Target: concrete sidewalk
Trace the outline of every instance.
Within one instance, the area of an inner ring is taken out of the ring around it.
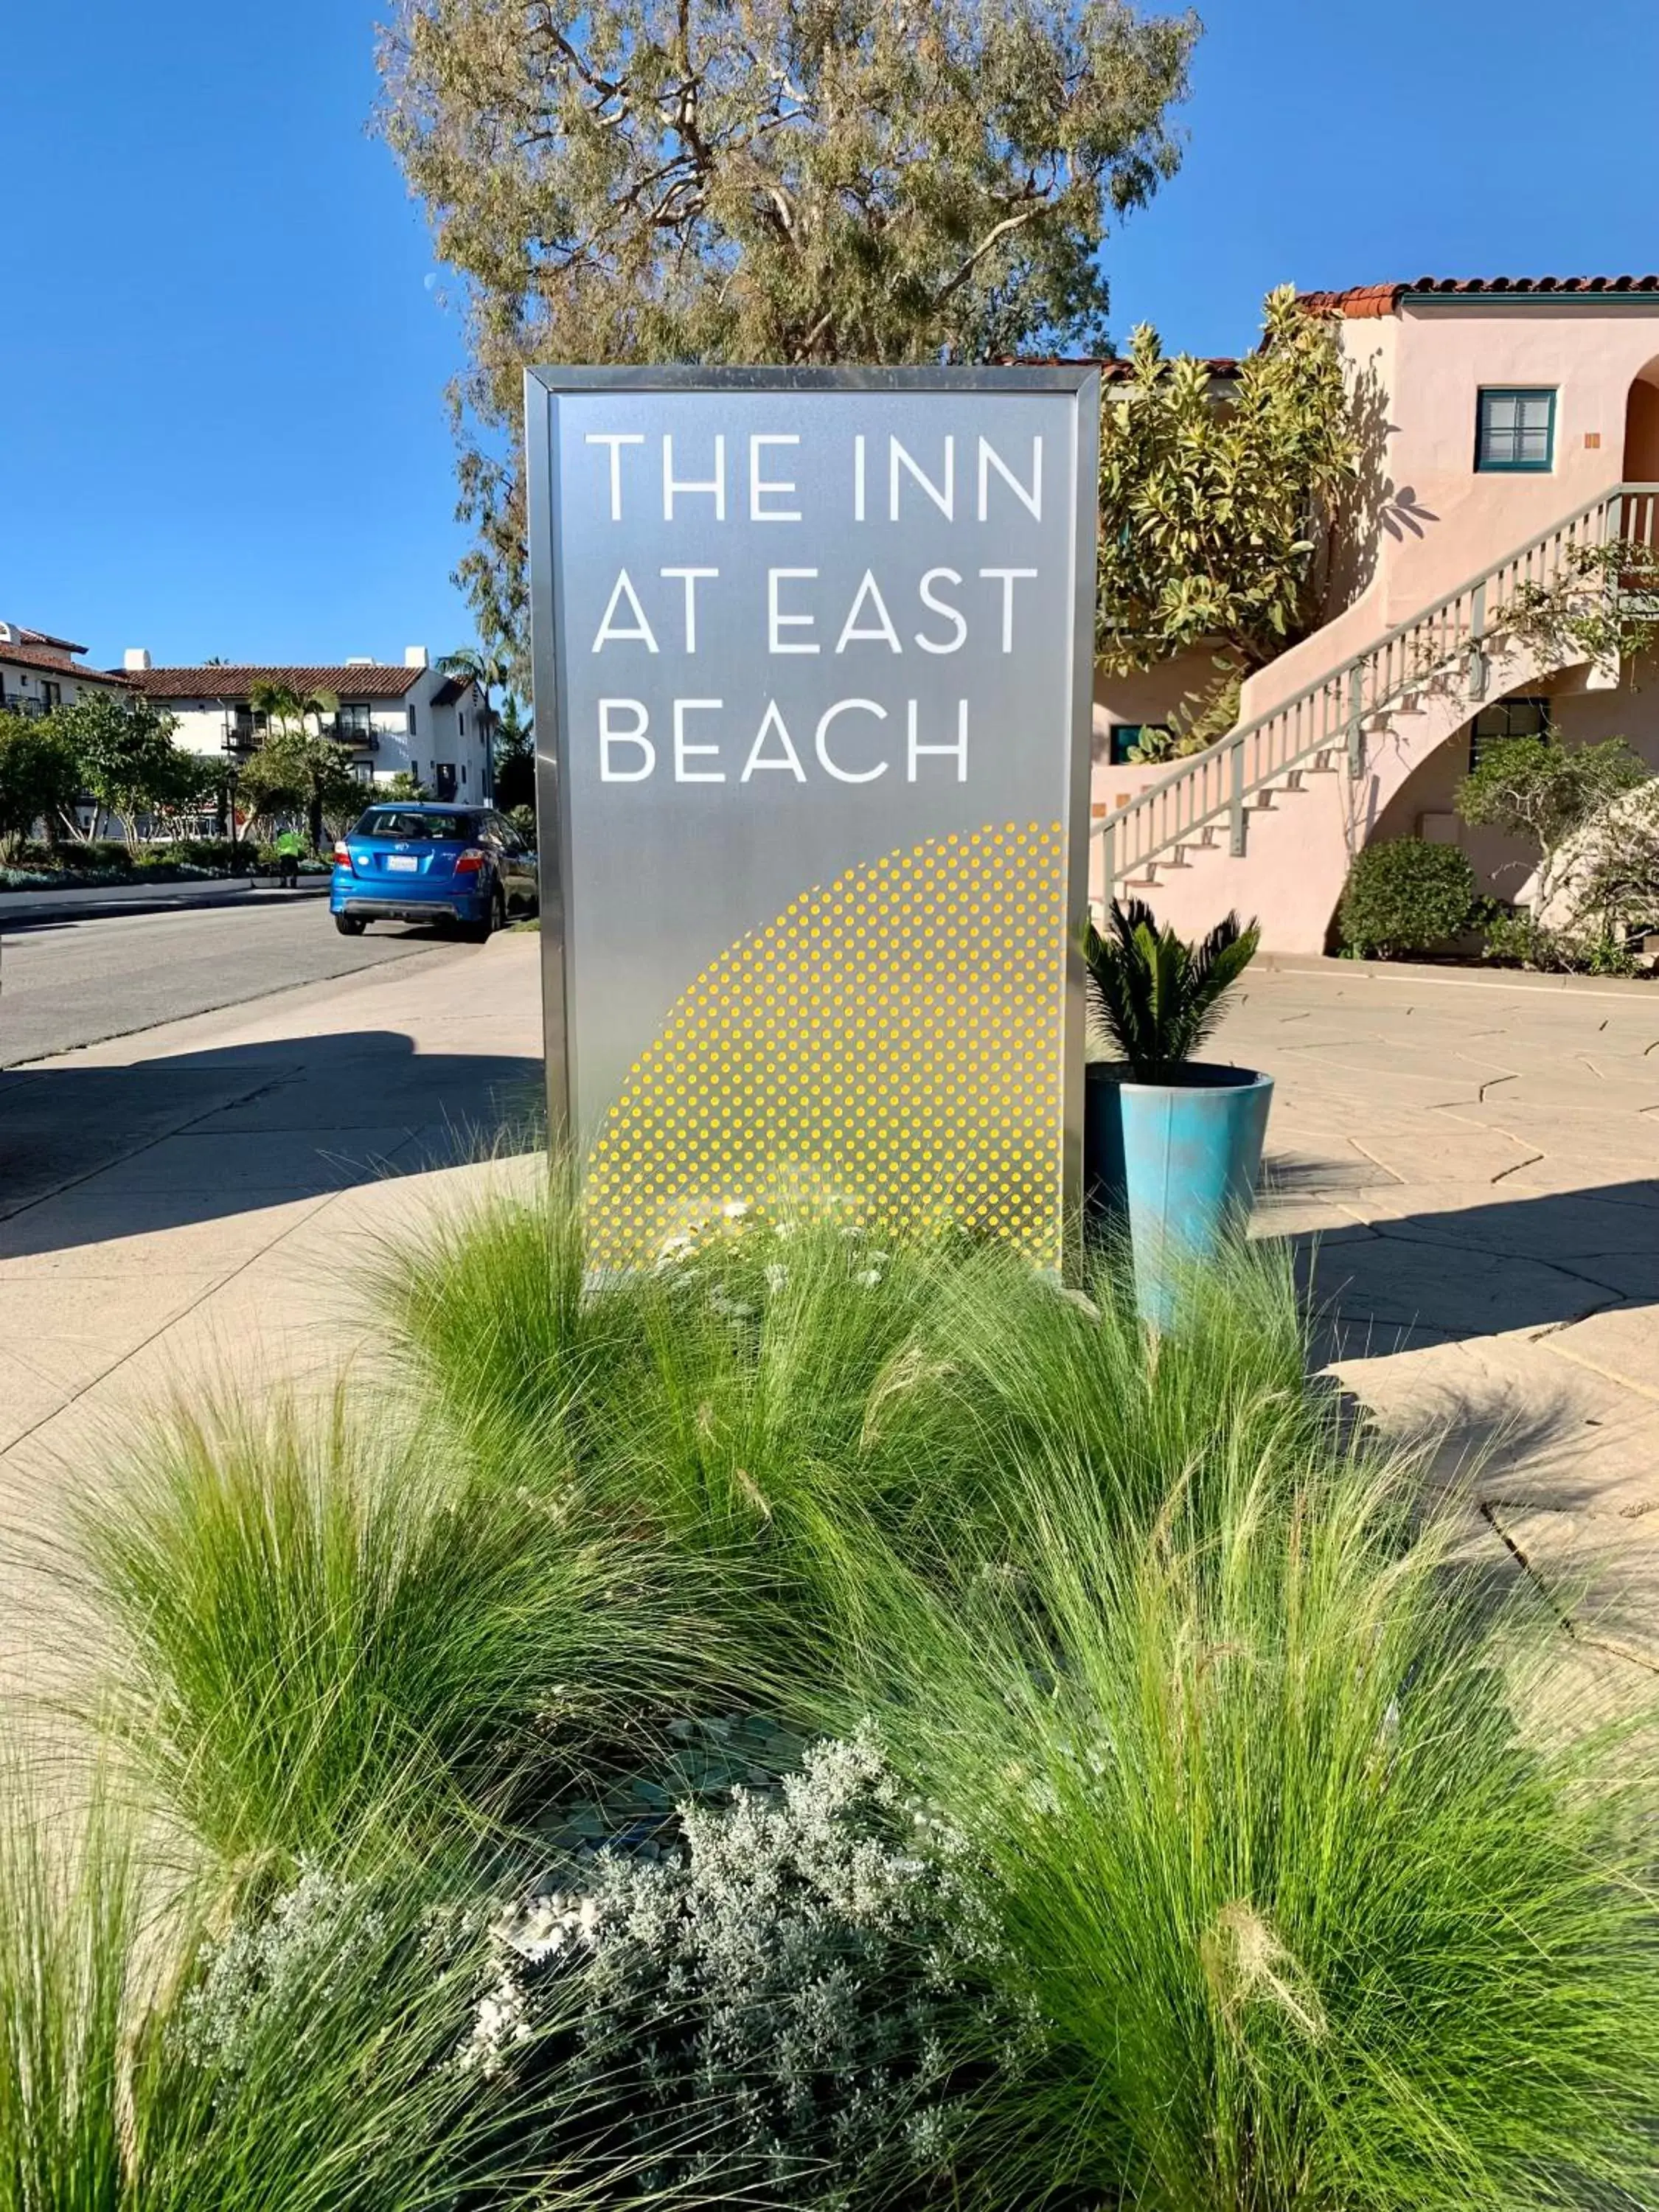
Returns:
[[[316,1376],[348,1360],[370,1334],[356,1283],[375,1237],[419,1218],[441,1196],[479,1170],[466,1163],[538,1116],[543,1071],[536,938],[509,935],[208,1014],[0,1074],[0,1494],[27,1522],[51,1499],[60,1468],[110,1451],[133,1407],[177,1387],[198,1391],[216,1374],[248,1389],[257,1377]]]

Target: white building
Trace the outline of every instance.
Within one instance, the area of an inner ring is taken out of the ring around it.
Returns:
[[[487,705],[470,678],[448,677],[429,665],[425,647],[408,647],[402,666],[356,659],[337,665],[205,665],[155,668],[146,650],[129,649],[120,677],[176,720],[175,743],[234,766],[247,759],[264,735],[264,719],[252,706],[252,695],[268,685],[289,690],[302,698],[324,691],[338,700],[337,713],[322,722],[323,733],[351,748],[357,773],[368,786],[406,771],[438,799],[483,800],[489,796]]]
[[[126,677],[79,666],[75,658],[86,651],[85,646],[14,623],[0,620],[0,712],[32,716],[45,714],[56,706],[74,704],[86,690],[125,690]]]

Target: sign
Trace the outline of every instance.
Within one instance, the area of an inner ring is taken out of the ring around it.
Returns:
[[[647,1258],[696,1218],[779,1196],[848,1201],[876,1224],[921,1215],[995,1232],[1053,1267],[1081,1190],[1083,992],[1075,942],[1085,913],[1098,392],[1094,371],[1036,367],[984,371],[532,370],[526,379],[533,644],[550,1106],[587,1154],[590,1231],[601,1259]]]

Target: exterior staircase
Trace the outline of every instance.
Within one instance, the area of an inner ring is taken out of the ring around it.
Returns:
[[[1368,842],[1385,807],[1414,769],[1463,727],[1482,704],[1584,659],[1583,653],[1530,647],[1516,637],[1505,617],[1527,586],[1571,586],[1584,552],[1617,540],[1659,549],[1659,485],[1620,484],[1192,757],[1094,824],[1091,900],[1102,911],[1114,897],[1140,896],[1185,935],[1201,934],[1231,908],[1260,918],[1266,948],[1320,954],[1354,853]],[[1617,682],[1617,671],[1601,670],[1600,682]]]

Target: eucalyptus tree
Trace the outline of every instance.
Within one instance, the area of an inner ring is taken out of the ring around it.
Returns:
[[[862,363],[983,361],[1029,348],[1100,349],[1108,301],[1100,252],[1110,222],[1146,202],[1181,158],[1169,110],[1184,96],[1197,18],[1145,12],[1131,0],[400,0],[382,43],[382,126],[433,226],[441,257],[460,278],[471,364],[451,394],[460,443],[460,510],[480,535],[459,570],[483,637],[502,642],[522,671],[525,620],[520,373],[526,362]]]

